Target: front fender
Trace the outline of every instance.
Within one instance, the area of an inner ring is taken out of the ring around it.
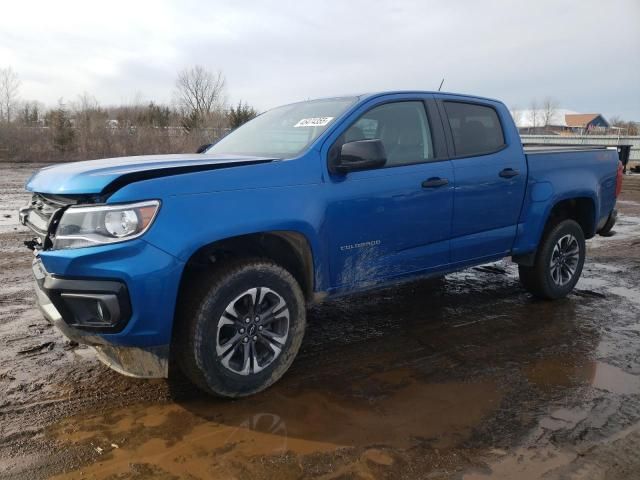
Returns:
[[[144,240],[185,262],[202,247],[217,241],[239,236],[274,231],[291,231],[303,235],[311,248],[315,275],[315,290],[326,290],[326,275],[322,274],[327,271],[325,245],[320,239],[324,233],[325,200],[318,152],[310,151],[298,158],[245,167],[238,167],[214,171],[190,173],[142,181],[127,185],[108,198],[109,203],[136,201],[143,199],[161,199],[161,208],[154,223],[144,236]]]
[[[315,290],[323,290],[327,288],[324,272],[328,271],[325,265],[319,260],[327,257],[324,244],[319,240],[324,218],[322,202],[318,202],[320,185],[307,185],[290,187],[257,189],[246,191],[220,192],[194,195],[174,196],[166,198],[163,202],[162,209],[155,223],[145,236],[146,241],[185,262],[202,247],[214,242],[238,236],[277,231],[285,231],[296,232],[305,238],[311,250],[315,275]]]

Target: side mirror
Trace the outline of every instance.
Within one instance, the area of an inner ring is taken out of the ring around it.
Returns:
[[[209,143],[211,144],[206,144],[202,145],[197,149],[196,153],[199,154],[204,152],[212,146],[213,144]]]
[[[352,171],[376,168],[384,166],[386,162],[386,154],[384,146],[381,140],[376,139],[370,140],[362,140],[346,143],[342,145],[339,156],[333,166],[332,171],[338,173],[346,173]]]

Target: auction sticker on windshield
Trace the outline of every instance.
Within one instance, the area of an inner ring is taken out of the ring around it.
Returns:
[[[306,118],[302,119],[294,125],[294,128],[303,127],[308,127],[325,126],[335,117],[316,117],[314,118]]]

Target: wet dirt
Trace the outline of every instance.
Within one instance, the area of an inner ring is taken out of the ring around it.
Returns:
[[[170,380],[137,380],[119,376],[96,361],[91,350],[71,345],[42,319],[33,304],[29,252],[22,244],[29,232],[17,225],[17,208],[27,200],[21,186],[35,166],[0,165],[0,212],[14,217],[0,217],[0,478],[383,478],[638,478],[640,439],[640,192],[622,190],[620,223],[612,237],[591,239],[583,277],[569,298],[552,303],[535,301],[517,283],[517,267],[507,260],[455,274],[326,303],[310,308],[303,350],[286,376],[270,390],[250,398],[230,402],[204,396],[175,373]]]

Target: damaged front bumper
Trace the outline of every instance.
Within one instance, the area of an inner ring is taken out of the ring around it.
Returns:
[[[124,375],[140,378],[164,378],[168,377],[169,351],[169,344],[144,346],[119,344],[109,340],[113,338],[118,343],[130,328],[129,322],[133,322],[130,296],[126,284],[117,280],[69,278],[48,273],[40,258],[36,257],[32,265],[38,306],[46,320],[55,326],[70,340],[93,347],[101,361],[111,368]]]

